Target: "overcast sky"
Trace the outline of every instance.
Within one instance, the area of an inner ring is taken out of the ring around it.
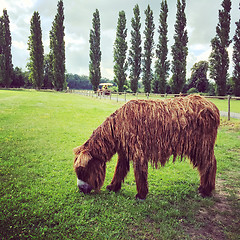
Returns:
[[[149,3],[154,14],[155,30],[155,44],[157,41],[158,35],[157,31],[161,0],[78,0],[64,0],[65,30],[66,56],[66,69],[68,73],[83,75],[88,75],[89,53],[89,33],[92,26],[92,21],[93,13],[97,8],[100,12],[101,30],[101,45],[102,57],[101,68],[102,76],[113,80],[113,45],[116,35],[116,30],[118,15],[119,11],[124,10],[127,18],[128,40],[130,39],[131,21],[134,6],[138,4],[140,8],[141,20],[142,24],[141,31],[143,32],[145,25],[145,16],[144,12]],[[30,20],[34,11],[38,11],[40,15],[44,49],[45,54],[49,53],[49,32],[51,29],[53,21],[57,11],[57,6],[58,0],[0,0],[0,6],[2,9],[6,8],[10,19],[10,27],[12,38],[12,54],[14,67],[18,66],[25,70],[26,64],[29,57],[29,53],[27,44],[30,33]],[[186,0],[187,4],[186,6],[187,26],[189,40],[188,45],[189,52],[187,60],[187,75],[190,76],[190,70],[193,64],[201,60],[207,60],[211,51],[210,42],[216,33],[216,26],[218,22],[218,12],[221,7],[222,0]],[[176,16],[176,4],[177,0],[168,0],[168,36],[169,58],[171,61],[171,47],[173,44],[174,27]],[[230,36],[233,37],[236,27],[235,22],[239,20],[240,13],[238,0],[232,0],[231,21],[231,29]],[[232,44],[229,48],[230,58],[231,62]],[[232,75],[232,63],[229,70]],[[142,42],[144,41],[144,37],[142,33]]]

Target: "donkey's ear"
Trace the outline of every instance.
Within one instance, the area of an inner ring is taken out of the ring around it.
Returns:
[[[74,165],[75,168],[80,167],[86,167],[88,163],[92,158],[91,154],[86,150],[82,151],[77,157],[76,155],[76,159]]]
[[[74,154],[76,155],[80,154],[80,153],[84,148],[82,144],[81,146],[79,146],[73,149]]]

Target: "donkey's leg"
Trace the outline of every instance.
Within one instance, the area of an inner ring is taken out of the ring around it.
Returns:
[[[198,169],[200,176],[200,185],[199,189],[198,189],[201,196],[204,197],[211,196],[211,192],[215,189],[215,182],[217,166],[216,161],[214,154],[213,153],[213,158],[211,162],[210,160],[208,166],[205,166],[201,168],[199,166]]]
[[[147,194],[148,194],[148,184],[147,180],[148,172],[148,162],[146,161],[142,161],[142,163],[139,161],[134,161],[133,165],[134,167],[135,181],[136,179],[137,192],[136,199],[145,199]]]
[[[114,175],[110,185],[107,186],[107,189],[110,191],[118,192],[121,188],[121,184],[126,176],[128,172],[130,167],[129,166],[129,161],[126,156],[123,152],[118,152],[118,161],[116,166]]]

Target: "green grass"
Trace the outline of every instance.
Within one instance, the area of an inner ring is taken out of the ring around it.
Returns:
[[[216,104],[220,111],[224,111],[227,112],[228,110],[228,99],[207,98],[209,100]],[[230,111],[236,113],[240,113],[240,100],[232,99],[230,101]],[[136,99],[147,99],[147,95],[146,97],[145,94],[138,94],[138,96],[134,96],[130,94],[128,95],[127,93],[126,98],[127,100]],[[149,100],[150,99],[165,99],[160,97],[159,98],[159,94],[150,94]],[[121,98],[123,102],[125,99],[124,93],[123,95],[118,95],[119,102]],[[116,94],[114,94],[111,96],[115,99],[111,100],[116,102],[116,98],[117,98]],[[108,98],[109,100],[109,97]]]
[[[228,100],[226,99],[218,99],[210,98],[212,99],[208,99],[211,101],[216,104],[216,106],[220,109],[218,110],[223,111],[227,112],[228,110]],[[240,113],[240,100],[231,99],[230,102],[230,110],[231,112]]]
[[[214,198],[203,199],[197,195],[199,180],[197,171],[192,169],[187,160],[183,162],[169,163],[163,168],[156,170],[149,166],[149,194],[144,202],[135,201],[136,189],[132,167],[119,194],[109,193],[106,189],[106,185],[109,184],[113,175],[116,162],[116,156],[108,163],[105,183],[100,194],[84,195],[77,190],[76,178],[73,168],[73,156],[72,149],[87,140],[94,129],[98,127],[105,119],[109,115],[122,104],[115,101],[102,100],[70,94],[51,92],[0,90],[0,180],[1,184],[0,201],[0,239],[25,239],[29,238],[38,239],[189,239],[183,227],[183,223],[198,224],[195,219],[196,212],[200,207],[214,205]],[[231,184],[231,199],[236,199],[236,190],[239,185],[239,152],[240,146],[239,135],[240,129],[238,120],[230,124],[226,123],[219,131],[216,149],[216,155],[218,162],[218,175],[225,179],[227,184]],[[239,205],[234,204],[235,208],[239,212]]]

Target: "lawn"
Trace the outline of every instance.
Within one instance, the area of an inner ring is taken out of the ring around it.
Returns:
[[[240,166],[239,160],[240,150],[240,120],[228,121],[223,120],[218,135],[217,143],[215,149],[218,166],[217,178],[219,183],[215,194],[212,198],[201,199],[197,193],[199,178],[197,171],[191,167],[187,160],[183,162],[169,163],[163,168],[155,170],[149,165],[149,193],[146,200],[142,202],[135,200],[136,189],[132,167],[120,192],[116,194],[107,192],[106,187],[110,182],[113,175],[116,162],[116,156],[108,163],[106,178],[102,191],[98,194],[92,193],[88,195],[84,195],[77,190],[76,178],[73,168],[73,154],[72,149],[87,140],[94,129],[100,125],[105,119],[109,115],[124,103],[115,101],[103,100],[71,94],[52,92],[0,90],[0,180],[1,184],[0,201],[0,239],[157,239],[192,239],[192,233],[188,229],[198,230],[205,227],[208,222],[199,221],[199,210],[204,209],[210,209],[222,200],[222,195],[232,211],[219,213],[225,219],[216,222],[218,231],[222,231],[223,236],[229,239],[238,239],[240,232],[236,224],[240,219],[239,192],[240,178],[239,174]]]
[[[228,112],[228,99],[209,98],[209,100],[216,104],[221,112],[222,111]],[[240,100],[232,99],[230,101],[230,111],[236,113],[240,113]],[[131,94],[126,94],[126,101],[134,99],[147,99],[147,97],[144,93],[136,95],[135,96]],[[113,94],[111,98],[113,99],[111,100],[117,102],[117,100],[120,102],[125,101],[125,96],[124,94],[120,95]],[[158,94],[150,94],[149,100],[150,99],[154,99],[152,100],[159,99],[164,99],[164,97],[160,97],[160,95]],[[109,95],[104,98],[110,99]],[[168,98],[170,97],[169,95]],[[101,98],[103,98],[102,96]]]

